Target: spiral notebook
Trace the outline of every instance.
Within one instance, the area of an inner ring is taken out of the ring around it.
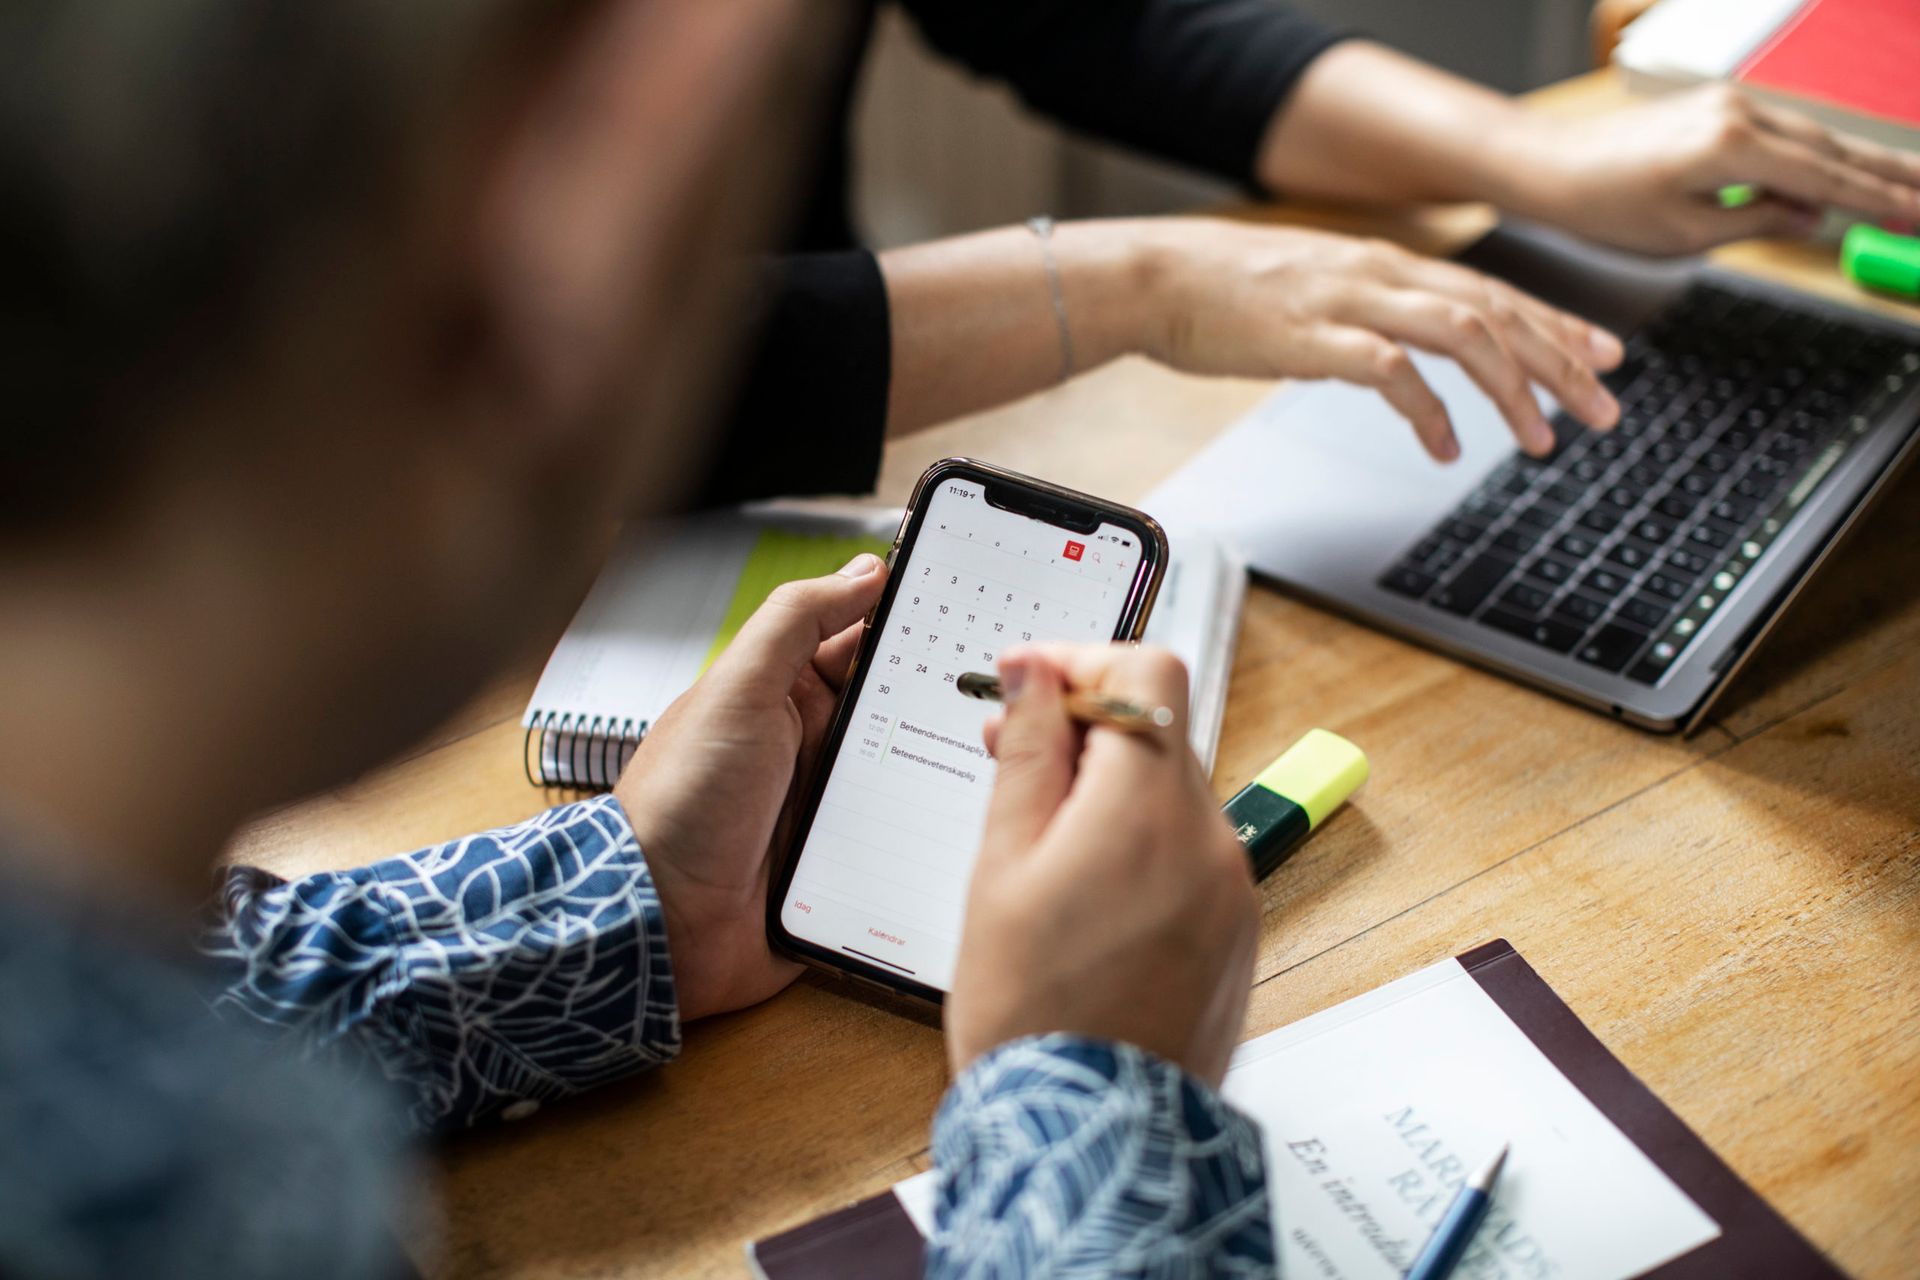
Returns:
[[[536,786],[600,789],[612,786],[655,718],[694,683],[774,588],[786,581],[832,573],[861,551],[884,555],[901,520],[901,510],[791,502],[734,509],[635,530],[622,540],[549,659],[523,718],[526,777]],[[1194,748],[1209,767],[1217,743],[1246,583],[1245,562],[1210,538],[1175,536],[1171,562],[1145,639],[1178,652],[1192,671],[1191,726]]]
[[[1606,1048],[1509,944],[1500,939],[1241,1045],[1226,1077],[1222,1093],[1262,1127],[1279,1275],[1399,1280],[1466,1175],[1504,1142],[1512,1149],[1491,1210],[1456,1274],[1490,1280],[1761,1280],[1841,1280],[1841,1273],[1748,1186]],[[763,1280],[904,1280],[921,1276],[939,1188],[929,1172],[848,1208],[746,1246],[751,1268]]]

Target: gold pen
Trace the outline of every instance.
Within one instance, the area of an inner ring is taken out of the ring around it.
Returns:
[[[1136,733],[1146,733],[1173,725],[1175,718],[1173,710],[1166,706],[1150,706],[1112,695],[1068,689],[1063,696],[1069,716],[1084,723],[1105,726]],[[962,695],[984,701],[1005,702],[1000,679],[992,674],[969,672],[958,676],[957,687]]]

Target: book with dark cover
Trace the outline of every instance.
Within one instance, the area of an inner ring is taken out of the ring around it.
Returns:
[[[1601,1043],[1510,944],[1498,939],[1456,957],[1462,968],[1565,1079],[1582,1094],[1720,1227],[1719,1236],[1631,1280],[1844,1280],[1844,1275],[1746,1184]],[[749,1256],[765,1280],[903,1280],[923,1274],[925,1240],[899,1197],[892,1190],[796,1228],[748,1245]]]

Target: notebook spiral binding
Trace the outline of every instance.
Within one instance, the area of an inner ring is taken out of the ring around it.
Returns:
[[[528,781],[534,786],[600,790],[610,789],[632,757],[648,728],[648,722],[600,716],[588,718],[535,710],[531,715],[523,738],[523,760]]]

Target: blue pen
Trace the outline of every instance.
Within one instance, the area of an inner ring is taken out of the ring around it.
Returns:
[[[1504,1145],[1495,1156],[1464,1183],[1422,1251],[1406,1274],[1405,1280],[1446,1280],[1469,1247],[1491,1204],[1493,1188],[1508,1155],[1509,1147]]]

